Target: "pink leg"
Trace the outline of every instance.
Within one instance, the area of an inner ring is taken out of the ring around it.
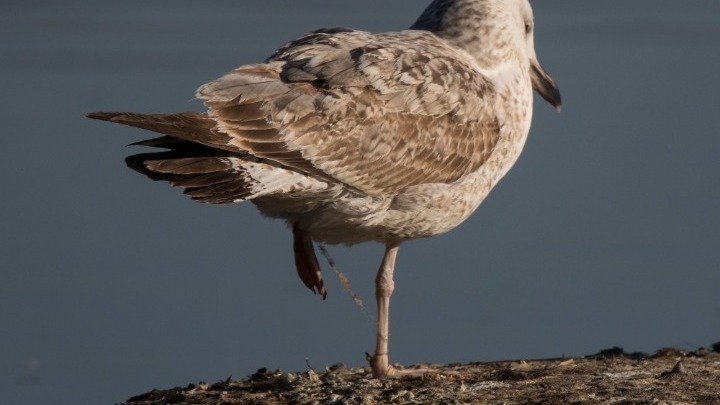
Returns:
[[[388,355],[389,327],[389,309],[390,299],[394,289],[393,273],[397,254],[400,244],[395,242],[387,243],[384,257],[375,281],[376,287],[376,294],[378,314],[377,325],[377,336],[375,354],[374,356],[367,355],[367,359],[370,363],[373,377],[378,379],[382,378],[408,376],[420,376],[433,371],[426,368],[422,368],[407,370],[399,370],[390,365]]]
[[[393,273],[397,254],[400,245],[396,243],[388,243],[386,246],[386,251],[375,281],[376,295],[378,315],[377,322],[377,335],[375,355],[369,358],[373,376],[375,378],[382,378],[393,376],[397,371],[389,364],[388,355],[389,321],[389,310],[390,298],[394,289]]]
[[[312,240],[309,235],[301,230],[297,223],[294,223],[292,227],[293,235],[293,246],[296,268],[299,276],[304,284],[312,291],[321,295],[324,301],[327,294],[323,284],[323,280],[320,267],[315,254]]]

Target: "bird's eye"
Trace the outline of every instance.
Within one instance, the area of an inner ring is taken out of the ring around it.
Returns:
[[[530,34],[532,30],[532,25],[529,23],[525,23],[525,32],[526,34]]]

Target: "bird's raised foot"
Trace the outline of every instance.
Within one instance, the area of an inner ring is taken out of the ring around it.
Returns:
[[[433,371],[430,369],[425,368],[409,369],[398,369],[389,364],[389,359],[387,354],[377,354],[373,356],[366,352],[366,360],[370,363],[372,374],[374,379],[396,378],[400,378],[405,376],[420,377]]]

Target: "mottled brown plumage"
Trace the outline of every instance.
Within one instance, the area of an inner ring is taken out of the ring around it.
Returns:
[[[452,229],[468,217],[519,157],[530,127],[533,86],[547,100],[558,107],[561,99],[554,83],[537,62],[534,49],[532,12],[527,0],[435,0],[409,30],[376,34],[344,28],[321,29],[284,45],[264,63],[242,66],[199,89],[196,94],[208,108],[207,113],[152,115],[129,113],[92,113],[87,116],[147,129],[166,135],[136,144],[167,150],[128,156],[127,165],[155,180],[166,180],[196,200],[212,203],[227,203],[251,200],[267,216],[285,219],[292,226],[296,269],[305,286],[325,297],[325,290],[312,241],[349,244],[372,240],[386,243],[387,251],[376,280],[378,307],[378,337],[375,355],[369,359],[376,378],[395,374],[387,359],[388,308],[393,286],[392,275],[398,247],[404,240],[435,235]]]

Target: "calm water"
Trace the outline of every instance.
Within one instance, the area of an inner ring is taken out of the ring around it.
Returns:
[[[250,205],[218,207],[193,203],[168,186],[150,181],[124,168],[125,144],[147,136],[139,131],[85,120],[82,114],[94,110],[176,111],[200,109],[192,97],[196,87],[243,63],[258,62],[284,41],[316,27],[342,25],[372,30],[392,30],[410,25],[426,3],[418,1],[218,1],[211,4],[178,0],[145,2],[5,1],[0,12],[0,78],[3,135],[0,139],[0,237],[0,391],[9,404],[112,404],[149,389],[246,375],[261,367],[304,370],[306,358],[315,369],[338,362],[363,365],[363,352],[374,348],[374,326],[342,290],[336,278],[326,270],[329,298],[323,303],[300,284],[293,268],[290,234],[282,223],[263,220]],[[555,1],[536,2],[538,54],[563,91],[563,114],[557,115],[546,103],[537,103],[533,131],[522,159],[468,222],[445,236],[407,243],[400,252],[391,326],[391,359],[400,363],[467,361],[588,354],[612,345],[646,352],[668,345],[690,349],[720,340],[720,188],[719,129],[720,3],[716,1]],[[372,283],[383,248],[372,244],[329,250],[370,309],[374,310]]]

